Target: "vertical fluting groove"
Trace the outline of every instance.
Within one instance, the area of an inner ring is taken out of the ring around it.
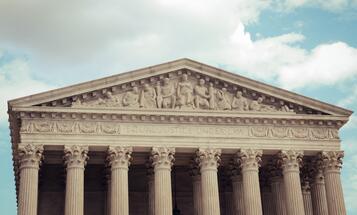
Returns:
[[[346,211],[343,197],[343,193],[341,183],[340,176],[339,172],[328,172],[324,174],[326,175],[325,176],[326,194],[328,203],[328,207],[329,215],[345,215]]]
[[[201,182],[201,178],[197,176],[193,176],[196,177],[198,177],[193,179],[193,199],[194,211],[194,215],[203,215],[202,206],[202,195]]]
[[[203,214],[206,215],[220,215],[219,195],[218,188],[217,170],[213,170],[205,169],[207,170],[201,169],[202,196],[203,200],[202,199],[203,210]]]
[[[256,170],[244,170],[242,171],[243,179],[244,201],[245,209],[245,213],[248,215],[262,215],[262,207],[260,190],[259,181],[258,171]]]
[[[65,215],[83,215],[84,211],[84,168],[82,168],[78,167],[78,168],[73,167],[71,168],[67,168],[67,178],[66,189],[65,206],[66,204],[65,211]]]
[[[297,171],[285,171],[284,174],[285,193],[286,197],[287,211],[289,215],[303,215],[304,213],[304,206],[302,196],[302,195],[299,172]]]
[[[276,209],[275,208],[276,215],[287,215],[286,204],[284,189],[284,184],[281,178],[274,180],[271,184],[271,186],[273,197],[275,201],[275,205]]]
[[[155,171],[155,215],[168,215],[172,214],[172,201],[171,180],[171,169],[169,168],[156,168]]]
[[[302,193],[303,197],[303,201],[304,205],[305,215],[313,215],[313,209],[312,204],[311,193],[309,191],[305,191],[303,192]]]
[[[326,196],[325,184],[323,183],[313,183],[311,187],[311,194],[313,206],[313,209],[314,215],[328,215],[328,208]]]
[[[234,180],[232,181],[233,195],[233,203],[234,215],[245,215],[244,209],[244,205],[243,188],[243,184],[242,180]]]

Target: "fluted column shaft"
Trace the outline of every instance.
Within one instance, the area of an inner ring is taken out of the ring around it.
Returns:
[[[105,204],[106,215],[110,215],[111,205],[111,172],[109,169],[109,174],[107,171],[106,180],[107,187],[106,198],[106,206]]]
[[[173,164],[175,151],[173,148],[161,147],[154,147],[152,150],[152,154],[151,158],[154,169],[154,175],[155,179],[154,183],[155,191],[155,215],[171,215],[173,211],[172,202],[171,176],[171,168]]]
[[[309,182],[305,182],[303,186],[302,187],[302,191],[303,201],[304,205],[305,215],[313,215],[313,209],[312,200],[311,196],[310,187],[308,183]]]
[[[219,193],[218,186],[218,182],[217,169],[219,165],[221,152],[219,149],[207,148],[200,148],[197,152],[197,161],[199,165],[200,169],[201,177],[202,201],[203,215],[219,215],[220,213]]]
[[[287,215],[286,204],[284,188],[283,178],[279,176],[277,176],[271,178],[271,187],[272,193],[275,203],[276,210],[276,215]]]
[[[232,182],[233,196],[233,207],[234,215],[245,215],[244,208],[244,204],[243,185],[243,180],[241,175],[236,175],[231,177]]]
[[[203,215],[202,204],[202,195],[201,180],[201,176],[199,175],[194,175],[192,176],[193,182],[193,201],[194,215]]]
[[[281,151],[278,156],[279,156],[282,166],[284,182],[286,199],[287,213],[290,215],[304,215],[305,213],[303,200],[302,195],[300,177],[300,168],[303,154],[299,151],[294,151],[291,150],[287,151]]]
[[[262,215],[262,208],[260,188],[259,181],[259,176],[258,174],[261,161],[262,151],[260,150],[248,149],[244,149],[246,150],[241,150],[238,154],[238,162],[240,166],[243,179],[243,187],[244,205],[245,215]]]
[[[323,152],[321,155],[324,165],[324,173],[326,190],[326,194],[328,205],[328,209],[329,215],[345,215],[346,211],[343,194],[342,186],[340,176],[340,170],[342,167],[342,161],[344,154],[342,151],[333,151],[329,152]]]
[[[84,170],[88,157],[87,155],[88,151],[88,147],[84,146],[77,146],[65,146],[64,152],[65,164],[67,167],[66,185],[65,204],[65,215],[83,215],[84,211]]]
[[[42,158],[43,146],[39,145],[28,144],[26,145],[19,145],[20,180],[19,194],[18,215],[37,215],[38,188],[38,175],[40,163]]]
[[[311,195],[314,215],[328,215],[328,208],[326,194],[325,184],[325,180],[323,175],[323,171],[322,167],[316,167],[316,171],[314,175],[313,181],[311,185]]]
[[[107,159],[111,168],[111,205],[110,209],[111,215],[129,215],[129,203],[128,180],[128,169],[130,164],[132,149],[131,147],[116,146],[118,147],[109,147],[108,151],[108,155]]]
[[[267,189],[268,190],[263,190],[266,187],[262,188],[261,197],[262,197],[262,201],[263,213],[265,215],[276,215],[275,210],[275,204],[274,199],[272,193]]]

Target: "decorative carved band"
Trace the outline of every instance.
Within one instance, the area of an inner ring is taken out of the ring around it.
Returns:
[[[280,165],[284,173],[285,172],[289,172],[293,171],[295,172],[299,172],[302,165],[303,152],[301,151],[288,150],[284,150],[278,153],[278,155],[279,160],[278,161],[278,165]]]
[[[175,124],[135,124],[123,123],[96,121],[80,121],[76,120],[70,121],[54,121],[36,120],[30,121],[24,120],[21,129],[21,133],[44,133],[67,134],[85,134],[108,135],[147,135],[154,136],[158,135],[185,136],[221,137],[261,138],[280,139],[318,140],[339,140],[337,129],[331,128],[305,127],[306,128],[284,126],[260,125],[238,125],[234,126],[220,125],[191,125],[187,124],[183,125]]]
[[[64,156],[65,164],[67,167],[67,169],[72,168],[84,168],[87,162],[88,158],[87,153],[88,155],[88,146],[69,145],[65,145],[64,150]]]
[[[201,171],[212,170],[217,171],[217,169],[220,163],[220,159],[221,151],[220,149],[210,148],[199,148],[196,153],[197,156],[196,161],[199,166]]]
[[[154,168],[154,171],[161,169],[166,169],[171,170],[174,160],[175,149],[174,148],[166,147],[153,147],[152,152],[151,150],[151,155],[150,159]]]
[[[128,169],[130,162],[132,158],[131,155],[132,151],[132,147],[119,146],[115,146],[115,147],[110,146],[108,149],[108,153],[107,160],[112,170],[119,168]]]
[[[19,161],[20,165],[20,169],[25,168],[39,168],[39,166],[43,157],[42,155],[43,151],[43,145],[39,145],[29,144],[24,145],[20,144],[18,148]]]

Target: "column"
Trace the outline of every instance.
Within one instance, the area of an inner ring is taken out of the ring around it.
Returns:
[[[197,152],[197,162],[200,168],[201,178],[202,200],[203,215],[219,215],[220,213],[219,193],[218,186],[218,178],[217,174],[220,161],[221,150],[212,148],[200,148]]]
[[[321,159],[316,159],[318,160],[314,161],[312,166],[311,167],[312,171],[312,175],[311,192],[312,201],[313,205],[313,209],[314,215],[328,215],[328,207],[327,202],[325,185],[325,181],[323,173],[323,163]]]
[[[244,209],[246,215],[261,215],[262,213],[261,193],[260,192],[259,177],[258,173],[261,162],[262,151],[253,149],[242,149],[238,154],[238,159],[237,161],[240,166],[242,174],[243,180]]]
[[[122,146],[118,146],[114,147],[110,146],[108,152],[107,159],[111,168],[111,202],[110,215],[129,215],[129,202],[128,181],[128,171],[130,164],[132,149],[131,147]]]
[[[146,164],[147,168],[148,192],[148,197],[147,195],[148,201],[148,215],[155,215],[155,188],[154,171],[152,165],[149,163]]]
[[[71,146],[64,146],[64,156],[67,173],[66,180],[65,208],[65,215],[83,215],[84,211],[84,170],[88,157],[87,155],[88,151],[88,146],[81,146],[73,145]]]
[[[300,165],[301,167],[303,153],[299,151],[287,150],[289,151],[281,151],[278,155],[282,166],[285,190],[286,199],[287,213],[290,215],[304,215],[304,207],[301,188],[300,175]]]
[[[194,215],[203,215],[202,204],[202,197],[201,180],[201,176],[199,170],[199,168],[196,163],[191,163],[191,167],[190,174],[192,178],[193,192],[193,207]]]
[[[18,208],[18,215],[37,215],[38,187],[38,177],[39,167],[41,162],[43,150],[43,145],[24,144],[26,145],[20,144],[18,148],[19,161],[20,181],[19,191]]]
[[[309,182],[308,181],[304,181],[302,185],[302,191],[303,201],[305,213],[305,215],[313,215],[313,211],[311,195]]]
[[[106,190],[107,188],[106,194],[105,209],[106,215],[110,215],[111,205],[111,171],[108,165],[105,170]]]
[[[155,198],[155,215],[172,215],[173,210],[172,203],[172,199],[171,176],[171,168],[173,164],[174,160],[175,149],[166,147],[153,147],[151,154],[151,158],[152,164],[154,168],[154,176]]]
[[[344,156],[343,151],[331,151],[327,152],[322,152],[320,156],[323,161],[326,192],[327,201],[328,205],[328,209],[329,215],[345,215],[346,213],[342,187],[340,176],[340,171],[342,167],[342,160]]]
[[[232,173],[231,179],[232,181],[233,199],[233,214],[236,215],[245,215],[244,209],[244,205],[243,186],[243,182],[242,175],[241,175],[237,173]]]
[[[276,210],[276,215],[287,215],[286,204],[285,198],[284,185],[283,178],[281,175],[277,175],[275,176],[270,178],[271,183],[271,187],[272,193],[275,203],[275,208],[276,206],[275,212]]]

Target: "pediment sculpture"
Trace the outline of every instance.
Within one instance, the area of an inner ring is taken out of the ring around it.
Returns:
[[[196,110],[242,111],[267,112],[295,112],[294,110],[283,103],[265,100],[264,96],[262,95],[255,98],[240,89],[230,89],[217,83],[206,81],[203,77],[198,78],[192,75],[184,73],[175,77],[163,77],[155,82],[137,84],[127,89],[117,92],[106,91],[103,95],[91,100],[86,100],[82,98],[78,98],[72,102],[71,107],[116,107],[138,109],[173,109]]]

